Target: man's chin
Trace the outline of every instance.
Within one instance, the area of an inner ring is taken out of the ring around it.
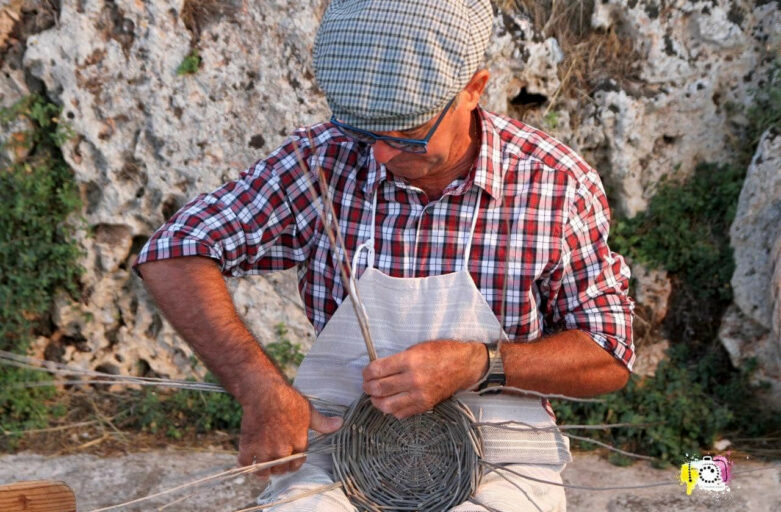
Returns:
[[[427,174],[425,168],[419,164],[399,164],[392,162],[385,163],[386,170],[396,177],[405,179],[406,180],[414,180],[423,177]]]

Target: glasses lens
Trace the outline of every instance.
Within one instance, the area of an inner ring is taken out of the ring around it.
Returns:
[[[421,142],[406,141],[400,140],[384,139],[383,141],[389,146],[396,149],[406,152],[413,153],[425,153],[427,150],[426,144]]]
[[[367,144],[373,144],[376,142],[376,138],[369,134],[353,130],[345,126],[337,126],[337,127],[342,134],[359,142]]]
[[[358,142],[371,145],[375,144],[377,140],[381,140],[391,147],[405,152],[414,153],[425,153],[427,150],[427,144],[421,141],[417,141],[400,139],[384,138],[378,138],[372,134],[367,132],[359,131],[337,121],[332,119],[337,129],[344,135]]]

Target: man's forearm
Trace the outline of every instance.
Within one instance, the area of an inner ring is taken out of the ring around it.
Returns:
[[[231,394],[241,402],[251,394],[257,391],[256,387],[265,380],[284,380],[284,378],[264,353],[257,342],[239,317],[218,266],[211,259],[200,257],[184,257],[145,263],[139,266],[139,271],[143,277],[147,288],[166,317]]]
[[[500,349],[507,379],[507,385],[547,393],[555,393],[578,397],[587,397],[622,389],[629,378],[629,372],[624,365],[599,345],[584,331],[569,330],[529,343],[504,343]]]

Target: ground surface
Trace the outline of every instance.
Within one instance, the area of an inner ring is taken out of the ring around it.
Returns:
[[[696,490],[689,497],[678,483],[678,470],[674,468],[663,470],[653,469],[644,462],[628,467],[616,467],[594,454],[576,453],[574,462],[564,472],[565,483],[592,486],[633,485],[669,481],[672,485],[647,489],[599,492],[567,489],[569,512],[589,511],[630,512],[653,511],[734,511],[768,512],[781,510],[781,464],[736,459],[728,495]],[[101,457],[94,455],[72,455],[52,457],[28,453],[0,456],[0,483],[34,479],[52,479],[65,481],[76,493],[79,512],[84,512],[147,495],[233,467],[235,463],[234,455],[227,453],[159,450],[112,457]],[[122,510],[211,512],[236,510],[250,504],[262,487],[253,477],[235,477],[217,485],[208,485],[158,498],[137,507]]]

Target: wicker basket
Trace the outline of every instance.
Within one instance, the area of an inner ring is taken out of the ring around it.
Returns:
[[[423,511],[442,511],[458,505],[473,495],[479,485],[481,474],[479,463],[482,453],[482,441],[478,429],[473,426],[474,418],[470,410],[460,402],[451,398],[439,404],[431,411],[401,420],[381,412],[373,406],[369,396],[363,395],[348,409],[343,427],[333,439],[333,460],[336,476],[344,484],[344,490],[355,506],[362,511],[412,510]]]

